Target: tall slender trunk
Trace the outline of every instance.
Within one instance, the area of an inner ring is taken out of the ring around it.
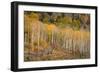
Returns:
[[[40,40],[40,25],[38,28],[38,48],[39,50]]]
[[[32,51],[34,51],[34,27],[32,27],[31,35],[32,33],[31,37],[31,41]]]
[[[52,35],[51,42],[53,45],[53,39],[54,41],[53,34],[54,34],[53,31],[50,33],[52,33],[51,37]]]

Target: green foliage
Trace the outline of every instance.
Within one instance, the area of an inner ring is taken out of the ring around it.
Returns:
[[[80,28],[80,22],[78,18],[77,20],[73,20],[72,25],[73,29],[79,30]]]
[[[43,12],[42,17],[41,19],[43,23],[50,23],[50,17],[48,13],[44,13]]]
[[[72,23],[72,18],[70,17],[65,16],[65,17],[62,18],[62,17],[57,20],[57,22],[58,26],[63,27],[70,26]]]

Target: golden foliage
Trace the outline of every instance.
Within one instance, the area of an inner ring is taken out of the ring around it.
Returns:
[[[54,24],[53,24],[49,24],[48,23],[47,28],[48,31],[52,31],[57,28],[56,27]]]

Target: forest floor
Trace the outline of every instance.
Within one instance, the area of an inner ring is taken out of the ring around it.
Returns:
[[[51,52],[53,53],[43,54],[39,54],[41,55],[35,54],[24,54],[24,61],[28,62],[29,61],[41,61],[54,60],[65,60],[78,59],[85,59],[90,58],[90,53],[89,52],[81,53],[77,50],[75,51],[69,50],[59,49],[55,49]]]

